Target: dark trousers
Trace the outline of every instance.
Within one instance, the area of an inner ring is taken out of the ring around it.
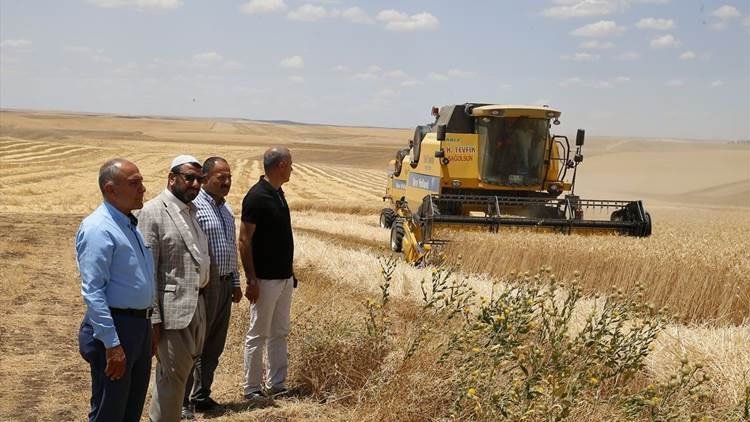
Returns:
[[[90,402],[91,408],[88,417],[90,422],[100,421],[113,422],[136,422],[140,420],[148,387],[151,367],[151,323],[149,319],[124,315],[112,315],[118,336],[126,356],[126,370],[122,378],[113,382],[105,375],[106,364],[106,349],[102,342],[93,337],[93,328],[85,317],[79,331],[79,350],[82,357],[90,364],[92,385]]]
[[[206,335],[201,354],[196,360],[194,368],[187,380],[186,385],[183,405],[187,406],[190,401],[197,402],[202,402],[209,399],[214,378],[214,374],[225,346],[231,311],[232,286],[231,281],[221,280],[217,277],[210,280],[203,293],[206,312]]]

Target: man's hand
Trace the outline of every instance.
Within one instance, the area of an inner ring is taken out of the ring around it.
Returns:
[[[233,287],[232,298],[232,302],[237,303],[241,301],[242,296],[243,296],[241,287],[237,286],[238,287]]]
[[[119,345],[106,349],[106,363],[105,374],[113,381],[119,380],[124,375],[126,368],[126,358],[123,347],[120,345]]]
[[[256,280],[248,281],[246,290],[245,295],[251,304],[255,304],[259,297],[259,286],[257,278]]]
[[[152,356],[157,356],[158,345],[160,340],[161,334],[162,323],[152,324],[152,342],[151,346]]]

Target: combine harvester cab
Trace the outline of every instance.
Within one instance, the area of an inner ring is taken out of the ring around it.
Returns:
[[[578,166],[583,162],[584,130],[578,129],[574,151],[567,137],[550,134],[550,127],[559,124],[560,111],[545,107],[480,104],[469,103],[433,108],[432,113],[436,118],[433,124],[417,126],[408,147],[399,150],[390,164],[384,200],[391,204],[380,213],[380,226],[391,230],[391,249],[403,253],[409,262],[420,263],[434,246],[446,241],[439,238],[439,232],[474,229],[498,232],[513,228],[530,228],[565,233],[611,233],[642,237],[651,235],[651,220],[641,201],[582,199],[575,194],[575,180]]]

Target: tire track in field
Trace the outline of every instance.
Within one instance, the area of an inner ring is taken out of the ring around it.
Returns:
[[[356,183],[361,186],[364,186],[375,189],[382,185],[374,181],[372,176],[368,176],[368,171],[349,167],[327,166],[320,166],[321,169],[335,177],[346,180],[349,180]]]
[[[342,234],[335,234],[323,230],[310,228],[295,227],[293,231],[300,233],[325,241],[333,247],[339,247],[360,250],[365,250],[376,254],[380,254],[391,251],[389,244],[371,239],[364,239],[357,236]]]
[[[288,200],[295,197],[307,200],[319,200],[327,198],[322,192],[320,183],[318,183],[314,174],[310,172],[306,165],[301,163],[295,163],[293,172],[290,181],[284,189],[289,193]]]
[[[323,170],[318,167],[308,164],[306,166],[308,171],[316,178],[322,181],[326,182],[326,185],[340,186],[355,191],[359,191],[361,190],[359,186],[353,183],[346,180],[341,179],[332,177]]]
[[[39,142],[26,141],[10,140],[2,140],[0,143],[0,152],[13,151],[17,150],[23,147],[29,147],[39,145],[45,145],[45,143]]]
[[[26,154],[32,154],[37,153],[53,146],[67,146],[67,144],[36,143],[32,145],[26,144],[28,145],[19,146],[7,151],[10,154],[4,157],[8,157]]]
[[[332,179],[346,181],[348,180],[358,184],[358,186],[367,187],[374,191],[383,188],[385,181],[384,179],[382,185],[375,182],[372,177],[366,177],[365,174],[367,171],[353,168],[335,167],[325,167],[321,166],[320,168],[327,173],[332,175]]]
[[[23,184],[32,184],[41,180],[46,180],[51,177],[62,178],[84,172],[93,168],[98,168],[98,161],[88,160],[90,161],[76,161],[77,164],[67,165],[63,168],[58,168],[55,166],[45,169],[40,170],[38,166],[33,166],[30,170],[19,174],[15,172],[10,175],[0,175],[0,182],[8,186],[13,186]]]
[[[90,150],[92,148],[68,145],[60,145],[56,146],[53,146],[37,151],[30,152],[16,153],[6,156],[2,159],[9,161],[20,162],[24,162],[37,159],[42,160],[46,158],[62,156],[68,155],[73,152],[84,151]]]
[[[314,166],[307,165],[307,169],[311,174],[313,178],[319,180],[318,187],[322,190],[326,190],[331,193],[325,197],[328,198],[339,198],[343,196],[346,199],[353,199],[360,198],[364,200],[372,199],[372,195],[365,192],[357,185],[341,180],[331,178],[328,174]]]

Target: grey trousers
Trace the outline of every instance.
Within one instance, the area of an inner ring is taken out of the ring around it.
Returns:
[[[206,315],[206,335],[201,354],[196,360],[194,369],[188,378],[184,397],[183,405],[188,405],[190,401],[197,402],[202,402],[209,399],[215,371],[218,365],[220,357],[224,350],[231,312],[233,286],[231,281],[216,278],[212,278],[204,290],[204,296]]]
[[[181,417],[181,407],[184,395],[186,382],[196,359],[199,355],[203,346],[205,335],[205,307],[202,295],[198,300],[196,310],[192,320],[186,328],[178,330],[162,330],[157,353],[158,362],[156,367],[153,393],[149,411],[149,416],[152,422],[178,422]]]

